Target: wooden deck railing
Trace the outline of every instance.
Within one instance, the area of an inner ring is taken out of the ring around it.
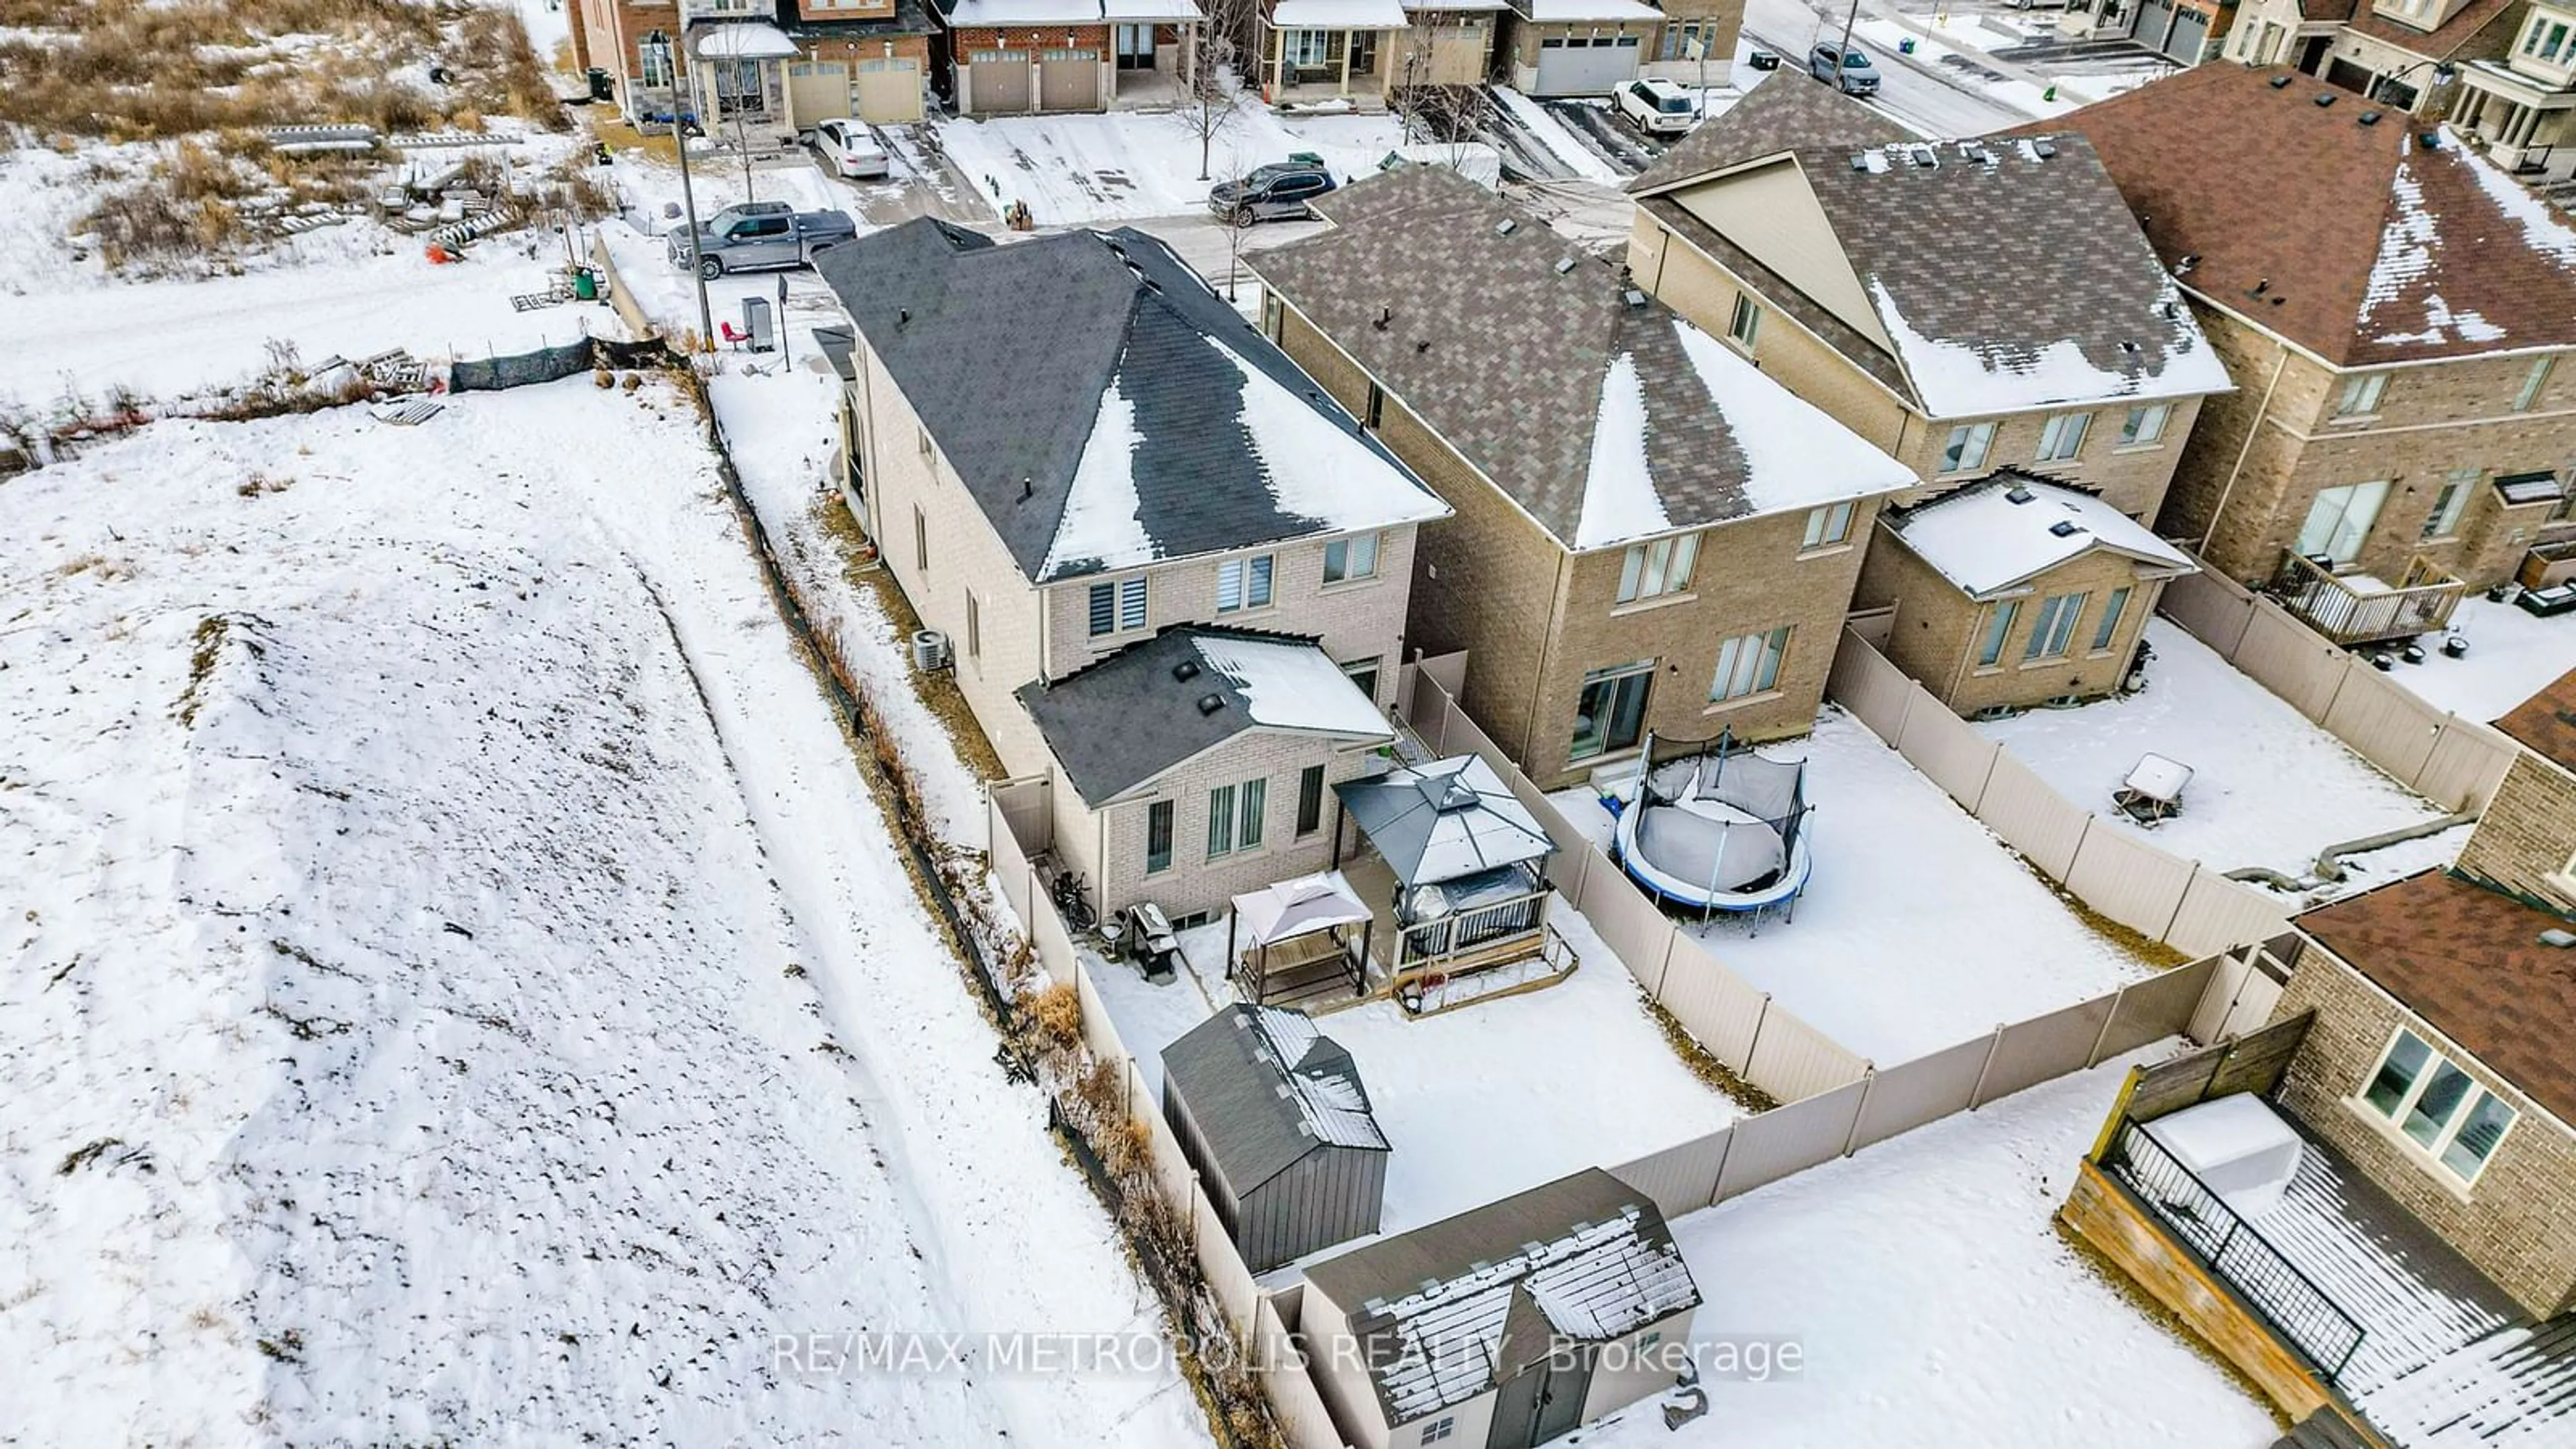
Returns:
[[[2466,583],[2419,555],[2396,585],[2367,591],[2296,552],[2286,554],[2274,588],[2286,608],[2337,644],[2348,645],[2412,636],[2443,630],[2466,591]]]

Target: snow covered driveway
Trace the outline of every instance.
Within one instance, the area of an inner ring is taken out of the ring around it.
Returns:
[[[0,490],[0,899],[0,1353],[12,1366],[0,1442],[362,1441],[940,1444],[1205,1444],[1198,1407],[1174,1374],[807,1378],[778,1370],[774,1334],[871,1330],[1155,1333],[1160,1322],[1100,1211],[1041,1130],[1042,1103],[990,1064],[994,1042],[915,897],[830,712],[785,641],[685,404],[658,383],[633,397],[576,383],[462,400],[417,430],[380,426],[356,408],[250,425],[165,424]]]

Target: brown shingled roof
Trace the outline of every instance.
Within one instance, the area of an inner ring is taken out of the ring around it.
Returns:
[[[2576,670],[2570,671],[2495,722],[2498,729],[2533,751],[2572,772],[2576,772]]]
[[[2270,329],[2339,365],[2360,366],[2576,343],[2576,226],[2552,216],[2494,164],[2442,133],[2429,140],[2410,118],[2285,69],[2197,66],[2060,118],[2019,128],[2020,135],[2077,130],[2088,137],[2163,261],[2209,301]]]
[[[2436,869],[2300,914],[2296,923],[2308,934],[2562,1120],[2576,1123],[2576,1053],[2568,1050],[2571,1026],[2576,1026],[2576,948],[2549,947],[2538,940],[2541,931],[2565,924],[2548,912]]]

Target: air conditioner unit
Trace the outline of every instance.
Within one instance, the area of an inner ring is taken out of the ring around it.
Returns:
[[[953,662],[949,638],[943,631],[922,628],[911,635],[913,661],[916,669],[926,672],[949,668]]]

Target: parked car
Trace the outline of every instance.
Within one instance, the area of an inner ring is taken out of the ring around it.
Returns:
[[[890,157],[865,124],[856,120],[835,118],[819,121],[814,128],[813,143],[824,164],[838,176],[853,179],[875,179],[890,176]]]
[[[1256,167],[1239,183],[1219,183],[1209,192],[1209,206],[1213,214],[1238,226],[1248,226],[1258,221],[1312,217],[1311,201],[1336,188],[1337,181],[1322,163],[1302,160]]]
[[[1880,76],[1870,58],[1858,48],[1840,50],[1839,85],[1844,94],[1855,96],[1875,95],[1880,86]],[[1838,47],[1832,44],[1818,44],[1811,50],[1808,63],[1811,77],[1830,82],[1836,79]]]
[[[1640,79],[1616,90],[1614,98],[1617,111],[1641,131],[1651,136],[1676,136],[1686,133],[1697,121],[1699,108],[1689,90],[1673,81],[1661,79]]]
[[[855,237],[855,222],[841,211],[797,212],[785,201],[746,202],[719,212],[699,227],[699,275],[711,280],[729,272],[809,266],[815,250]],[[690,248],[686,232],[676,229],[666,234],[666,248],[672,265],[684,269],[689,266]]]

